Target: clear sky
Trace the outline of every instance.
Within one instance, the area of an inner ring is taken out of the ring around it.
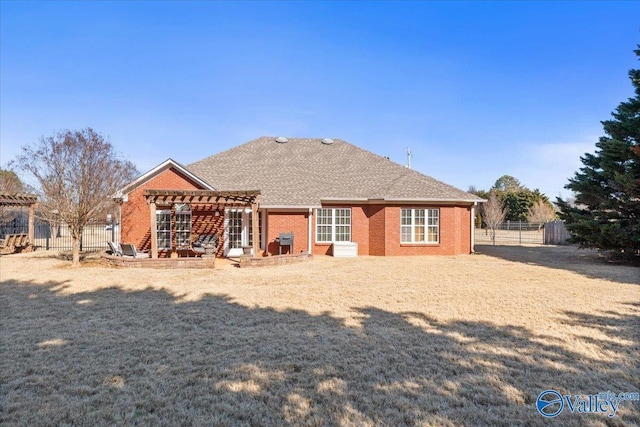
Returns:
[[[465,190],[471,185],[486,190],[503,174],[513,175],[530,188],[538,188],[552,198],[570,193],[562,188],[581,165],[579,155],[593,151],[605,121],[620,102],[634,95],[627,70],[640,67],[633,50],[640,41],[640,2],[363,2],[312,2],[116,1],[110,2],[0,1],[0,165],[6,165],[23,147],[59,130],[93,127],[144,172],[171,157],[184,165],[264,135],[299,137],[340,138],[405,165],[407,147],[411,147],[413,168]]]

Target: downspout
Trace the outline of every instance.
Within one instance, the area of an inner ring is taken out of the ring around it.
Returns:
[[[475,253],[475,208],[478,202],[474,202],[471,208],[471,217],[470,226],[471,230],[470,234],[471,252],[471,253]]]
[[[312,215],[313,209],[309,207],[308,213],[309,211],[308,218],[308,254],[311,255],[312,253]]]

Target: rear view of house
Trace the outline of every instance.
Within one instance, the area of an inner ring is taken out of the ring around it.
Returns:
[[[334,250],[361,255],[450,255],[470,253],[473,249],[473,221],[476,206],[482,199],[341,140],[303,138],[263,137],[185,166],[170,159],[124,187],[121,192],[122,240],[151,251],[152,256],[164,257],[189,254],[189,244],[203,234],[218,234],[220,241],[218,256],[238,256],[251,247],[255,255],[308,252],[312,254],[332,254]]]

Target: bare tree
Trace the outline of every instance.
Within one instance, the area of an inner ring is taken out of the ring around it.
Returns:
[[[547,203],[543,200],[537,200],[528,210],[526,216],[527,222],[539,223],[538,230],[539,232],[543,224],[554,219],[556,215],[555,211],[549,203]]]
[[[17,158],[15,163],[21,169],[34,175],[40,186],[42,209],[56,215],[68,226],[73,241],[72,252],[72,266],[76,267],[80,265],[80,241],[84,227],[91,221],[97,219],[112,202],[113,195],[137,174],[136,168],[132,163],[117,156],[111,144],[91,128],[76,131],[66,130],[48,138],[42,137],[38,144],[22,147],[22,153]]]
[[[506,210],[503,204],[499,199],[495,192],[491,192],[488,197],[488,201],[483,204],[483,218],[485,223],[492,233],[492,240],[494,246],[495,244],[496,230],[504,220],[506,215]]]
[[[10,193],[8,194],[22,193],[26,191],[25,186],[20,179],[15,173],[14,171],[2,169],[0,167],[0,193]]]
[[[26,188],[18,176],[11,170],[0,169],[0,193],[7,194],[14,194],[26,192]],[[4,206],[0,205],[0,224],[5,224],[12,221],[19,216],[21,209],[10,206]]]

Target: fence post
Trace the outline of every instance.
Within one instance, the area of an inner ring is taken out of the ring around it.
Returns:
[[[116,225],[113,223],[112,222],[111,233],[111,241],[114,242],[116,241],[115,236],[115,229]]]
[[[83,235],[81,235],[79,241],[80,239],[80,250],[82,253],[83,249]]]
[[[522,244],[522,220],[519,220],[519,244]]]

